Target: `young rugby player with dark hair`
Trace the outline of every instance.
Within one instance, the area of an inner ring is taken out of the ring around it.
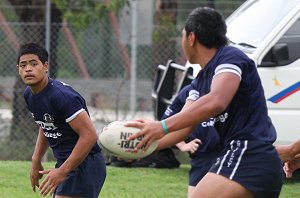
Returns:
[[[155,121],[139,120],[130,122],[126,125],[142,129],[139,133],[132,135],[129,140],[144,136],[143,140],[138,144],[137,149],[144,145],[146,149],[155,140],[175,131],[184,134],[182,140],[192,132],[193,127],[200,123],[212,118],[223,145],[223,149],[208,172],[197,185],[190,197],[195,198],[213,198],[217,197],[228,198],[251,198],[255,197],[264,198],[272,198],[279,197],[283,181],[282,168],[282,162],[273,144],[276,139],[276,131],[269,117],[263,88],[254,62],[240,50],[227,44],[225,20],[221,14],[212,8],[202,7],[194,9],[189,15],[182,33],[182,47],[187,59],[192,64],[199,64],[202,68],[195,80],[191,83],[192,89],[197,90],[196,94],[190,94],[182,111],[162,121]],[[190,132],[185,133],[187,127]]]
[[[178,143],[177,138],[181,139],[179,132],[170,133],[159,140],[159,143],[157,149],[159,149],[167,147],[171,144],[175,144],[180,150],[184,152],[188,152],[191,159],[191,168],[189,171],[189,183],[187,196],[189,197],[191,195],[199,181],[203,178],[210,168],[221,150],[221,144],[219,136],[213,125],[214,122],[211,118],[210,120],[203,122],[195,127],[192,134],[187,138],[185,140]],[[180,91],[170,106],[167,108],[162,117],[163,120],[181,111],[190,93],[198,92],[196,90],[192,90],[191,85],[187,85]]]
[[[30,177],[33,190],[38,187],[42,196],[51,195],[56,198],[65,197],[82,197],[97,198],[104,183],[106,175],[106,171],[105,162],[98,144],[96,131],[89,116],[88,110],[84,98],[67,84],[48,77],[49,64],[48,66],[48,53],[46,49],[34,43],[30,43],[21,46],[18,56],[17,63],[17,67],[21,78],[27,86],[24,92],[24,97],[27,105],[36,123],[40,126],[35,148],[32,158],[32,163]],[[44,170],[42,164],[42,158],[50,145],[57,162],[54,169]],[[41,184],[38,184],[43,175],[46,175]]]

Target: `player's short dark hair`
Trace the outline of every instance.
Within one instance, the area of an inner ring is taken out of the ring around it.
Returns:
[[[192,32],[194,32],[196,36],[198,41],[206,47],[209,48],[216,47],[218,48],[227,44],[228,40],[226,36],[227,28],[223,15],[214,9],[207,7],[199,7],[197,8],[196,8],[189,14],[185,24],[185,30],[187,34],[185,35],[189,35]]]
[[[25,43],[27,44],[23,44],[20,48],[18,54],[17,64],[19,64],[20,58],[22,55],[29,54],[33,54],[37,56],[43,64],[47,61],[49,56],[47,50],[43,47],[36,43]]]

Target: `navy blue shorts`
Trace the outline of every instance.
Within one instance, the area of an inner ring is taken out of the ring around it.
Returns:
[[[210,152],[212,153],[199,153],[199,156],[195,156],[195,157],[191,159],[191,168],[189,171],[189,186],[196,186],[198,183],[206,174],[210,169],[211,167],[216,161],[217,156],[219,156],[220,152],[216,153]]]
[[[218,157],[216,162],[209,171],[226,177],[237,182],[245,187],[249,190],[254,194],[256,198],[278,198],[282,187],[283,181],[283,175],[282,168],[283,164],[279,157],[277,152],[275,148],[272,144],[263,142],[262,141],[232,140],[225,148],[222,153],[221,157]]]
[[[58,186],[55,192],[55,195],[66,196],[82,197],[91,198],[96,198],[99,196],[100,192],[105,180],[106,176],[106,167],[104,159],[100,151],[99,153],[91,154],[86,157],[86,158],[77,168],[70,172],[65,181]],[[58,162],[55,167],[58,168],[62,163]]]

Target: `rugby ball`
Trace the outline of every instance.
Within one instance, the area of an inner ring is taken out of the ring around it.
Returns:
[[[140,129],[132,127],[127,127],[123,125],[127,122],[125,121],[114,121],[103,128],[102,132],[99,135],[99,141],[101,146],[113,155],[120,158],[125,159],[137,159],[145,157],[151,154],[156,148],[157,147],[158,141],[153,142],[150,146],[146,151],[143,150],[143,146],[141,149],[135,150],[136,145],[141,141],[143,137],[136,138],[135,140],[128,141],[127,138],[132,135],[140,131]]]

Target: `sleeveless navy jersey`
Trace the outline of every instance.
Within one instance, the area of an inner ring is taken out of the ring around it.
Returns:
[[[186,141],[190,141],[196,138],[201,139],[202,143],[199,147],[196,152],[190,155],[191,158],[203,157],[205,154],[203,153],[216,152],[221,150],[221,146],[220,139],[218,134],[214,128],[211,120],[207,121],[202,123],[198,125],[197,126],[189,137]],[[191,85],[187,85],[180,91],[170,106],[167,108],[162,117],[162,119],[165,119],[181,111],[190,92],[194,93],[198,91],[192,90]]]
[[[50,78],[47,87],[39,93],[33,95],[29,87],[26,87],[24,93],[24,97],[27,104],[28,108],[32,115],[36,123],[42,128],[47,139],[49,145],[52,149],[55,158],[59,160],[64,160],[68,158],[76,144],[78,139],[79,139],[79,135],[73,131],[68,122],[75,118],[80,112],[85,111],[88,113],[88,110],[84,98],[67,84]],[[90,153],[91,154],[98,152],[101,150],[97,142],[92,149]]]
[[[259,140],[273,143],[276,139],[276,131],[268,115],[265,96],[264,95],[264,91],[257,70],[255,63],[246,55],[238,49],[230,46],[224,46],[226,47],[219,48],[215,55],[205,67],[201,70],[196,78],[191,84],[192,88],[198,91],[199,97],[209,93],[212,80],[217,74],[224,72],[230,72],[239,76],[241,80],[236,94],[224,112],[213,118],[214,125],[220,135],[222,142],[228,143],[231,140],[237,139],[240,140]]]

